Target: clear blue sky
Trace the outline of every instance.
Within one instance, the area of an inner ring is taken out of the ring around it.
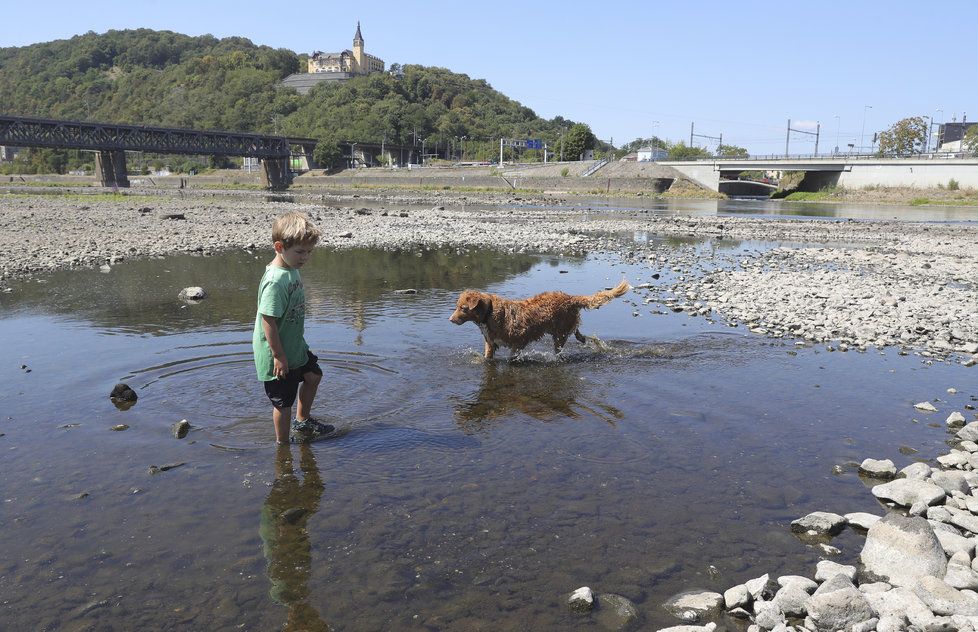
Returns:
[[[387,61],[439,66],[480,79],[548,119],[557,115],[588,123],[599,137],[620,145],[642,135],[689,141],[691,122],[698,134],[723,137],[724,143],[746,147],[753,153],[783,153],[788,118],[799,128],[814,131],[815,121],[821,122],[820,152],[852,142],[868,144],[872,134],[907,116],[926,115],[941,123],[969,112],[969,120],[978,120],[978,83],[975,79],[978,2],[971,0],[926,2],[849,0],[800,3],[745,0],[737,2],[691,1],[515,2],[379,1],[357,8],[346,3],[203,0],[58,0],[39,3],[6,1],[0,26],[0,46],[20,46],[95,31],[145,27],[194,35],[245,36],[253,42],[303,52],[350,49],[357,21],[361,22],[366,51]],[[792,134],[791,153],[814,150],[814,137]]]

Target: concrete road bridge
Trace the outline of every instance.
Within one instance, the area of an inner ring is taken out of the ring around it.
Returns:
[[[305,168],[311,168],[312,153],[317,141],[313,139],[226,132],[46,119],[0,115],[0,146],[33,147],[89,150],[95,152],[97,177],[102,186],[129,187],[125,153],[137,151],[170,154],[225,156],[236,156],[258,158],[262,166],[262,183],[270,189],[284,189],[291,181],[290,161],[294,158],[303,160]]]
[[[693,161],[663,161],[655,164],[674,169],[691,180],[711,190],[727,193],[734,187],[743,187],[743,180],[737,180],[742,173],[750,171],[771,172],[799,171],[806,173],[798,189],[804,191],[815,191],[831,186],[843,186],[849,188],[860,188],[868,186],[900,186],[925,188],[945,186],[953,179],[962,187],[978,187],[978,157],[972,157],[923,154],[907,158],[882,158],[865,156],[853,157],[842,156],[819,158],[760,158],[712,159]]]

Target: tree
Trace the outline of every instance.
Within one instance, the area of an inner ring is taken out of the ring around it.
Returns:
[[[963,138],[963,144],[965,149],[974,153],[978,153],[978,124],[972,124],[967,130]]]
[[[923,117],[918,116],[905,118],[895,123],[887,130],[879,133],[879,154],[885,156],[908,156],[922,151],[927,137],[927,123]]]
[[[746,158],[750,156],[748,150],[742,147],[730,145],[718,145],[717,157],[723,157]]]
[[[566,160],[579,160],[586,150],[594,149],[596,142],[596,138],[588,125],[581,123],[577,123],[570,128],[564,136],[563,143],[563,154]]]
[[[712,154],[703,148],[687,146],[682,140],[670,147],[668,156],[669,160],[693,160],[701,158],[707,158],[712,157]]]
[[[326,170],[332,170],[340,166],[343,157],[341,148],[335,136],[331,135],[325,135],[319,139],[313,153],[313,160]]]

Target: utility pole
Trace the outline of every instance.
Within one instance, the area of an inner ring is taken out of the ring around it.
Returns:
[[[789,155],[789,143],[791,127],[791,121],[789,117],[787,124],[786,140],[785,151],[785,159],[787,159]]]
[[[694,122],[691,122],[690,139],[689,146],[691,147],[693,146],[694,128]]]

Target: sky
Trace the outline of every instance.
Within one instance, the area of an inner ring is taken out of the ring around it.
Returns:
[[[598,138],[620,146],[642,136],[689,143],[692,127],[693,144],[715,150],[718,138],[758,155],[785,153],[786,137],[790,154],[814,153],[817,124],[819,154],[852,144],[869,149],[874,134],[909,116],[929,116],[934,123],[978,119],[978,83],[975,79],[978,2],[973,0],[768,2],[658,1],[557,2],[496,0],[489,2],[406,1],[357,3],[202,0],[50,0],[40,4],[3,0],[0,47],[19,46],[112,29],[151,28],[193,35],[244,36],[258,44],[305,53],[349,49],[359,20],[367,52],[391,63],[438,66],[482,80],[547,119],[558,115],[589,125]]]

